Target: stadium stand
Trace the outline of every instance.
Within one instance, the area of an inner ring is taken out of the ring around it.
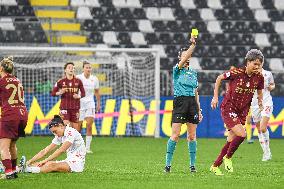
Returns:
[[[193,67],[199,70],[202,94],[208,95],[212,94],[212,77],[217,69],[219,73],[230,68],[230,65],[242,66],[244,54],[251,48],[258,48],[262,50],[266,58],[265,68],[272,71],[278,77],[275,77],[276,83],[281,83],[284,73],[283,61],[284,57],[283,47],[284,31],[284,4],[282,0],[161,0],[154,1],[150,0],[54,0],[50,1],[40,0],[1,0],[0,5],[0,43],[5,46],[14,44],[21,45],[29,44],[45,46],[99,46],[103,44],[107,47],[154,47],[159,49],[161,53],[161,69],[171,73],[172,66],[177,62],[177,53],[179,49],[187,44],[188,32],[194,27],[198,28],[200,32],[198,40],[198,45],[194,54]],[[280,90],[272,92],[276,95],[284,89],[284,84],[279,84]],[[172,91],[166,91],[164,95],[169,95]]]

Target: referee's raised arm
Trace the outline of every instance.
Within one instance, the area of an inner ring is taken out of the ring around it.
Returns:
[[[190,40],[191,44],[189,48],[185,51],[180,52],[179,56],[180,60],[178,64],[179,69],[181,69],[184,65],[184,64],[188,62],[191,57],[196,45],[196,40],[195,36],[191,36]]]

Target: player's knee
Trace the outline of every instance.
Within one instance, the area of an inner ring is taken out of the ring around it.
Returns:
[[[193,141],[196,140],[196,134],[194,133],[195,134],[190,134],[187,136],[187,140],[189,141]]]
[[[179,135],[175,134],[174,133],[171,137],[172,140],[178,142],[179,138]]]

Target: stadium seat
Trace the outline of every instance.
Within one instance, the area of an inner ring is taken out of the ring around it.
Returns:
[[[0,4],[3,5],[17,5],[17,4],[16,0],[2,0],[1,2],[0,0]]]
[[[207,27],[205,23],[206,22],[200,21],[196,21],[194,25],[193,26],[193,27],[198,28],[199,31],[202,32],[208,32]]]
[[[11,6],[7,7],[7,16],[22,16],[22,13],[18,6]]]
[[[207,3],[207,1],[205,0],[194,0],[195,6],[198,8],[208,8]]]
[[[252,9],[262,9],[262,5],[261,0],[248,0],[248,2],[247,3],[249,8]]]
[[[279,34],[284,34],[284,21],[277,21],[279,22],[275,22],[275,31]]]
[[[29,6],[24,6],[22,9],[22,15],[25,16],[35,16],[33,8]]]
[[[181,7],[183,7],[185,9],[195,9],[196,8],[195,4],[193,0],[181,0],[180,3]]]
[[[163,20],[175,20],[175,18],[173,14],[173,12],[171,8],[161,8],[160,11],[160,18]]]
[[[271,58],[269,64],[269,68],[273,71],[275,71],[284,70],[283,61],[282,63],[281,59],[277,58]]]
[[[193,21],[183,20],[180,25],[179,30],[183,32],[187,32],[188,33],[193,27],[197,27],[195,26]]]
[[[126,0],[126,3],[127,7],[134,8],[140,8],[143,6],[141,5],[139,0]]]
[[[211,33],[223,33],[222,28],[221,30],[220,22],[218,21],[209,21],[207,25],[207,30]]]
[[[187,14],[185,10],[186,9],[181,8],[177,8],[175,9],[174,10],[174,15],[177,19],[182,20],[186,20],[187,18]]]
[[[263,33],[256,33],[255,36],[255,41],[256,45],[262,47],[266,46],[270,46],[271,45],[268,39],[268,38],[267,34]]]
[[[182,32],[182,31],[178,23],[179,22],[173,21],[168,21],[166,25],[166,29],[167,31],[176,32]]]
[[[219,46],[211,46],[208,48],[207,55],[207,56],[212,57],[220,57],[221,55],[221,53],[218,47]]]
[[[213,94],[213,89],[214,89],[211,83],[200,83],[199,89],[198,92],[199,90],[199,95],[204,95]]]
[[[112,0],[99,0],[99,4],[104,7],[113,7]]]
[[[232,22],[228,21],[223,21],[220,23],[221,29],[225,32],[230,32],[234,31],[234,26]]]
[[[173,45],[170,45],[166,46],[166,47],[165,51],[169,58],[170,57],[177,57],[177,56],[179,49],[178,50],[177,46]]]
[[[89,7],[101,7],[101,6],[98,0],[85,0],[85,5]]]
[[[6,31],[5,40],[5,42],[10,43],[19,43],[20,42],[19,37],[17,33],[17,31]]]
[[[126,2],[126,0],[113,0],[112,3],[114,6],[115,7],[121,8],[122,7],[127,7]]]
[[[21,5],[25,6],[30,5],[29,0],[17,0],[16,3],[17,1],[17,5]]]
[[[119,15],[117,9],[116,9],[112,7],[111,8],[107,8],[107,9],[104,16],[105,16],[105,18],[111,19],[115,19],[119,17]]]
[[[119,18],[124,19],[132,19],[133,17],[130,9],[128,8],[121,8],[119,11]]]
[[[89,41],[90,43],[95,44],[103,43],[103,38],[100,32],[93,32],[90,34]]]
[[[111,44],[118,45],[119,43],[116,36],[115,32],[111,31],[106,31],[105,33],[104,31],[103,38],[104,43],[109,44]]]
[[[77,11],[77,18],[80,19],[92,19],[92,16],[89,8],[87,7],[82,7],[82,6],[78,8]]]
[[[134,20],[127,20],[125,24],[125,30],[130,31],[139,31],[139,29],[136,21]]]
[[[282,0],[274,0],[274,4],[275,8],[277,8],[279,10],[284,10],[284,1]]]
[[[192,57],[190,60],[190,67],[193,69],[198,70],[202,70],[202,69],[199,63],[199,59],[195,57]]]
[[[150,20],[160,20],[160,16],[159,9],[155,7],[150,7],[146,8],[146,17]]]
[[[29,31],[21,31],[19,36],[20,40],[21,41],[25,43],[33,43],[34,41],[34,39],[32,33]]]
[[[166,55],[164,47],[163,45],[152,45],[152,48],[154,48],[158,49],[160,53],[160,57],[163,58],[167,57],[167,53]]]
[[[283,18],[280,17],[282,17],[279,11],[275,10],[268,10],[268,15],[272,21],[279,21]]]
[[[86,5],[85,4],[85,0],[71,0],[70,3],[71,6],[78,7]]]
[[[98,7],[96,7],[92,9],[91,12],[92,15],[94,19],[103,18],[105,17],[104,13],[102,9]]]
[[[223,7],[220,0],[209,0],[207,1],[208,7],[210,7],[212,9],[223,9]]]
[[[143,7],[157,7],[157,1],[147,0],[140,0]]]
[[[251,34],[243,34],[242,38],[241,42],[242,40],[242,45],[255,45],[254,38]]]
[[[213,10],[208,8],[203,8],[205,9],[201,9],[200,12],[200,16],[202,19],[203,20],[207,21],[216,20],[215,16],[214,15]]]
[[[234,25],[233,31],[239,33],[246,33],[246,32],[248,28],[246,22],[240,21],[236,21]]]
[[[172,43],[172,39],[169,33],[161,33],[159,37],[159,44],[168,44]]]
[[[139,8],[135,8],[133,11],[133,17],[136,19],[146,19],[146,14],[144,10],[144,9]]]
[[[241,13],[240,14],[242,20],[255,20],[253,12],[249,9],[243,9]]]
[[[270,19],[266,10],[264,9],[258,9],[260,10],[256,10],[255,13],[255,19],[260,22],[266,22],[270,21]]]
[[[214,44],[216,43],[215,39],[212,38],[211,34],[207,33],[201,33],[199,36],[199,38],[198,43],[202,45],[209,45],[214,43]]]
[[[97,27],[97,31],[107,31],[111,29],[111,25],[108,20],[102,19],[101,18],[98,22]]]
[[[181,44],[179,45],[183,44],[188,43],[188,39],[187,41],[185,37],[182,33],[175,33],[173,36],[172,43],[175,44]]]
[[[257,22],[249,22],[248,29],[249,30],[246,32],[257,33],[260,31],[261,31],[261,27],[259,23]]]
[[[223,34],[216,34],[214,38],[214,45],[226,45],[227,44],[227,40],[228,40],[226,36]]]
[[[47,43],[47,38],[44,32],[42,31],[35,31],[33,38],[34,37],[33,41],[34,39],[34,42],[39,43]]]
[[[86,19],[82,25],[82,29],[80,30],[93,31],[96,29],[95,25],[96,25],[94,20],[90,19],[87,19],[87,21]]]
[[[145,40],[144,35],[140,32],[132,32],[131,37],[131,42],[135,45],[146,45],[147,43]]]
[[[194,20],[201,20],[200,14],[198,10],[196,9],[189,9],[187,13],[187,19]]]
[[[15,30],[15,27],[11,18],[0,18],[0,28],[2,28],[2,30]]]
[[[279,35],[275,33],[271,33],[273,34],[270,34],[269,39],[269,43],[270,41],[272,45],[281,45],[282,44],[281,39]]]
[[[118,40],[120,44],[128,44],[126,45],[132,44],[131,41],[131,39],[129,35],[127,34],[129,33],[119,33],[118,36]]]
[[[165,31],[167,27],[166,26],[163,21],[153,21],[153,27],[155,30],[156,31],[160,31],[161,32]]]
[[[113,20],[113,21],[111,25],[111,30],[116,31],[126,31],[126,28],[121,20],[115,20],[117,19]]]
[[[275,9],[274,5],[273,0],[261,0],[261,1],[263,8],[268,9]]]
[[[154,30],[152,26],[150,21],[148,20],[139,20],[139,22],[138,27],[140,31],[145,32],[154,32]]]

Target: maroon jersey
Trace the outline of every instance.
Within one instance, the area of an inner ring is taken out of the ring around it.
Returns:
[[[28,115],[26,107],[24,103],[24,92],[23,87],[19,79],[12,75],[8,74],[7,75],[0,79],[0,91],[1,107],[2,105],[1,112],[1,117],[2,121],[21,120],[27,120]]]
[[[229,80],[229,88],[225,95],[225,96],[221,105],[221,108],[229,107],[235,111],[238,112],[243,113],[247,116],[253,96],[255,90],[262,90],[264,87],[264,79],[262,75],[260,74],[253,74],[250,76],[247,75],[245,71],[247,69],[244,67],[240,68],[234,69],[224,73],[225,80]]]
[[[54,87],[52,92],[52,96],[56,96],[56,92],[57,92],[61,89],[66,89],[66,91],[63,95],[62,93],[61,100],[60,108],[61,110],[72,109],[80,109],[80,99],[77,99],[73,98],[74,93],[75,94],[78,94],[80,90],[80,92],[81,98],[85,96],[85,91],[81,80],[75,77],[74,77],[70,80],[66,78],[68,77],[64,77],[64,78],[57,81]]]

